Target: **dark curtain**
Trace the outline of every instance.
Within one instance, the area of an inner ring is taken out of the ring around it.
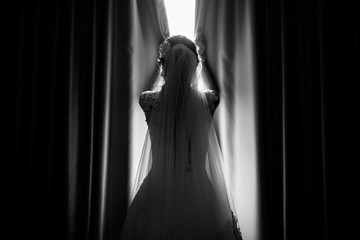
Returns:
[[[14,1],[6,3],[6,14],[3,38],[6,42],[2,46],[2,56],[5,61],[5,70],[1,81],[3,133],[2,138],[6,140],[1,152],[2,197],[7,203],[2,206],[7,214],[1,217],[6,220],[5,230],[1,234],[7,236],[6,239],[115,239],[119,234],[127,209],[128,150],[129,78],[130,74],[129,59],[130,6],[128,1],[62,1],[42,1]]]
[[[282,1],[257,0],[254,4],[256,43],[257,104],[258,148],[259,153],[262,239],[317,239],[352,239],[357,237],[359,221],[359,201],[360,179],[359,175],[360,145],[360,132],[359,123],[360,119],[359,46],[359,9],[354,1]]]

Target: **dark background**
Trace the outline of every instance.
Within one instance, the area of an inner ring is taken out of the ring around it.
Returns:
[[[1,111],[3,143],[1,153],[1,164],[3,211],[2,218],[7,221],[1,234],[11,234],[7,239],[100,239],[100,193],[101,159],[104,101],[106,93],[106,47],[111,37],[113,46],[112,64],[122,67],[112,68],[112,77],[124,80],[116,82],[124,92],[111,100],[120,103],[110,107],[121,114],[111,116],[113,133],[109,148],[117,147],[112,143],[122,146],[115,154],[128,160],[128,113],[130,83],[128,82],[130,71],[128,60],[132,50],[128,49],[130,12],[128,1],[114,1],[110,11],[106,10],[110,1],[20,1],[7,3],[3,32],[2,56],[5,62],[1,86],[2,107]],[[260,181],[260,200],[261,239],[277,239],[351,239],[356,236],[359,224],[360,154],[359,17],[356,1],[316,1],[254,0],[253,5],[255,36],[258,146]],[[109,178],[112,188],[105,204],[111,205],[112,214],[106,214],[103,239],[117,239],[126,214],[128,161],[119,161],[113,168],[121,169],[118,175]],[[68,183],[76,178],[76,189],[70,189]]]
[[[357,235],[359,208],[360,131],[359,126],[360,109],[359,46],[359,21],[358,8],[354,1],[255,1],[254,5],[258,75],[258,108],[259,146],[262,195],[262,218],[264,239],[291,239],[351,239]]]

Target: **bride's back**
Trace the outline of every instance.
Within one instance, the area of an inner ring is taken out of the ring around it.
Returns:
[[[171,162],[176,169],[184,169],[188,168],[189,158],[191,158],[191,169],[194,171],[205,171],[204,163],[208,145],[208,134],[212,121],[211,117],[219,103],[219,97],[215,91],[209,90],[202,92],[192,89],[185,100],[185,97],[176,102],[178,105],[169,104],[164,97],[164,92],[160,91],[148,91],[141,94],[139,103],[145,114],[148,125],[152,148],[153,169],[166,169],[167,164]],[[164,162],[159,163],[159,159],[168,159]]]

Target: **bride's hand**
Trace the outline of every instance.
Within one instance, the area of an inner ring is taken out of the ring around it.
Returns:
[[[201,35],[203,34],[198,34],[195,40],[195,43],[197,47],[197,51],[200,56],[202,60],[203,61],[204,61],[206,57],[205,54],[205,40],[203,36]]]

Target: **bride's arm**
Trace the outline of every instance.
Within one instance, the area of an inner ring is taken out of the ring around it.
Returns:
[[[209,65],[207,61],[205,61],[201,64],[203,64],[202,69],[202,77],[205,82],[205,84],[208,88],[217,91],[215,92],[219,92],[219,89],[218,82]]]
[[[200,34],[199,34],[196,39],[195,41],[198,48],[198,53],[201,57],[203,59],[202,64],[202,70],[201,75],[203,79],[205,86],[210,89],[214,90],[219,93],[219,89],[218,82],[212,70],[211,69],[209,64],[207,60],[204,59],[206,59],[205,50],[205,42],[204,37]]]

